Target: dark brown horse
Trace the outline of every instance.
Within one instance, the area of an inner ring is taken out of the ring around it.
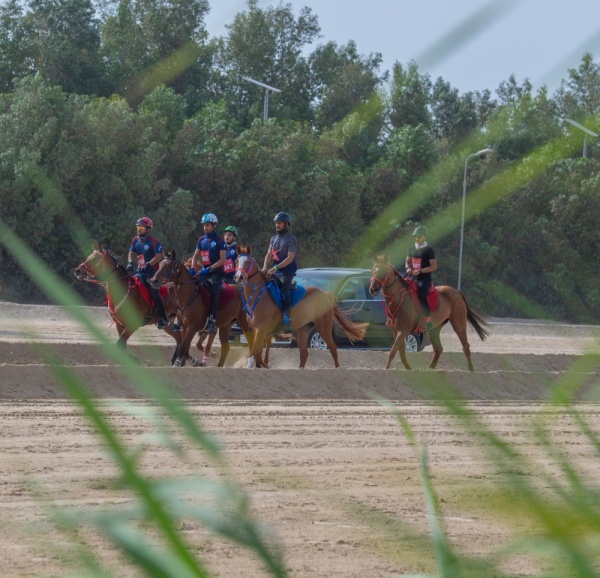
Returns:
[[[395,354],[399,351],[402,362],[406,369],[411,369],[406,357],[405,338],[420,325],[420,313],[410,292],[408,281],[384,258],[374,262],[369,291],[373,297],[381,290],[385,299],[388,322],[394,335],[394,342],[388,356],[386,370],[390,367]],[[467,322],[472,326],[482,341],[489,337],[488,325],[477,313],[470,309],[463,292],[448,286],[438,286],[437,290],[439,294],[439,305],[431,314],[433,329],[429,331],[429,336],[434,352],[430,367],[435,368],[443,349],[440,339],[440,333],[445,324],[449,321],[460,341],[467,360],[469,370],[473,371],[470,348],[467,336]]]
[[[300,368],[304,368],[308,357],[308,334],[313,325],[326,342],[336,367],[339,367],[337,347],[333,339],[333,323],[335,318],[351,341],[363,339],[368,323],[352,323],[335,303],[333,294],[324,292],[318,288],[307,287],[305,296],[291,309],[291,326],[296,331],[298,348],[300,353]],[[274,332],[281,323],[283,314],[281,309],[273,300],[267,288],[267,280],[251,254],[251,247],[238,247],[238,257],[235,276],[236,282],[243,286],[246,311],[251,318],[251,323],[254,329],[254,344],[251,351],[248,367],[252,367],[256,364],[262,367],[269,367],[262,356],[262,349],[266,337]]]
[[[174,365],[185,365],[185,360],[188,355],[191,342],[196,334],[205,328],[209,312],[208,306],[197,284],[198,280],[190,274],[182,261],[176,258],[175,251],[171,251],[160,263],[158,271],[151,280],[152,285],[157,288],[170,281],[174,285],[178,311],[183,327],[183,336],[177,352],[177,358]],[[239,324],[248,340],[249,347],[251,347],[253,336],[243,309],[242,294],[241,288],[235,285],[229,285],[234,294],[231,300],[225,304],[219,309],[216,321],[221,345],[221,353],[218,366],[223,367],[230,349],[229,338],[231,327],[236,320]]]
[[[102,248],[101,244],[97,243],[86,260],[74,269],[74,274],[77,279],[101,285],[106,291],[109,312],[116,326],[119,337],[117,345],[125,347],[130,336],[142,326],[157,323],[158,315],[154,307],[146,302],[137,286],[124,268],[111,253]],[[176,300],[174,290],[170,289],[165,304],[168,317],[172,322],[175,318],[176,312]],[[164,330],[179,344],[181,340],[179,333],[172,331],[172,323]],[[199,363],[194,359],[190,359],[195,366]]]

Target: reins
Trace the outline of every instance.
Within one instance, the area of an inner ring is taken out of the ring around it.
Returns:
[[[404,298],[409,293],[409,288],[405,284],[398,280],[398,273],[389,265],[387,265],[387,273],[383,280],[381,280],[376,277],[372,277],[371,281],[376,281],[380,283],[379,290],[383,289],[383,294],[386,301],[386,317],[393,322],[403,302]],[[390,289],[397,281],[400,285],[400,288],[391,296],[386,293],[386,289]],[[391,310],[394,303],[399,294],[400,298],[393,312]],[[389,277],[393,277],[392,281],[387,285],[384,284],[391,278]]]
[[[243,307],[244,312],[251,318],[253,317],[253,313],[256,307],[267,288],[267,284],[266,279],[263,278],[263,284],[261,289],[257,284],[249,283],[250,279],[260,273],[260,269],[257,266],[255,271],[249,275],[256,263],[257,262],[248,255],[245,256],[251,261],[250,271],[246,272],[243,268],[239,267],[236,270],[243,272],[243,280],[240,284],[243,286],[248,286],[252,288],[249,298],[246,298],[245,291],[241,292]],[[255,296],[256,291],[259,293]]]

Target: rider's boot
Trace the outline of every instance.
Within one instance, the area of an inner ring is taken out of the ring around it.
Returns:
[[[160,330],[164,329],[169,325],[169,321],[166,314],[166,310],[163,299],[160,297],[157,299],[155,299],[155,307],[157,311],[159,318],[157,324],[157,328]]]
[[[211,314],[208,319],[206,329],[207,333],[212,334],[217,333],[217,327],[215,319]]]
[[[284,332],[290,333],[292,331],[291,322],[291,309],[287,308],[284,312],[284,326],[283,328]]]

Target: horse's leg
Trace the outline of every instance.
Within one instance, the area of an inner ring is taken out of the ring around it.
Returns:
[[[219,327],[219,338],[221,346],[221,352],[218,364],[218,367],[223,367],[228,354],[230,349],[229,337],[230,329],[230,323],[226,324],[226,325]],[[209,337],[209,340],[207,344],[207,351],[206,356],[210,351],[210,347],[215,338],[215,334],[211,334]]]
[[[467,331],[466,310],[463,318],[455,319],[453,315],[450,319],[451,326],[452,326],[462,345],[463,351],[466,357],[469,371],[474,371],[474,369],[471,358],[471,353],[470,346],[467,335]]]
[[[269,368],[268,364],[263,360],[262,351],[264,342],[267,332],[267,328],[255,328],[254,338],[254,342],[251,351],[251,356],[249,360],[249,366],[253,363],[260,367]]]
[[[300,363],[299,368],[304,369],[308,358],[308,335],[307,326],[303,326],[299,328],[298,327],[296,336],[297,338],[297,344],[299,351],[300,359]]]
[[[395,356],[396,352],[398,352],[405,369],[410,370],[411,368],[406,355],[405,342],[406,337],[409,333],[408,330],[402,330],[395,333],[395,339],[393,344],[388,355],[387,363],[385,369],[389,369],[391,365],[392,361]]]
[[[271,345],[273,339],[272,335],[267,335],[265,341],[265,350],[264,361],[267,366],[268,366],[269,362]]]
[[[327,345],[334,362],[336,368],[340,367],[338,356],[338,350],[333,337],[333,311],[325,317],[315,321],[315,326]]]
[[[183,367],[189,357],[189,350],[193,338],[203,325],[198,323],[196,319],[193,318],[188,320],[184,324],[186,328],[177,352],[177,358],[174,365]]]
[[[433,348],[433,355],[432,360],[429,367],[431,369],[435,369],[437,365],[439,359],[443,351],[443,347],[441,343],[440,336],[442,325],[438,325],[429,331],[429,338]]]

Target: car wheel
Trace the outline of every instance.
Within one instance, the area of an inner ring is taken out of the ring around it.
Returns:
[[[406,351],[411,352],[420,352],[423,348],[423,338],[422,334],[418,333],[411,333],[405,340],[405,347]]]
[[[314,328],[310,332],[308,338],[308,348],[311,349],[323,350],[327,350],[328,348],[327,344],[319,332]]]

